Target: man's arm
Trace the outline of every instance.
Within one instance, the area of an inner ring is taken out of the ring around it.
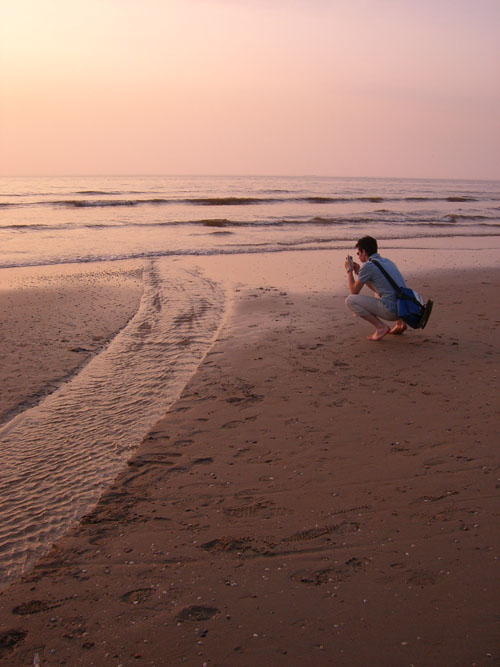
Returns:
[[[354,274],[353,270],[347,270],[348,286],[351,294],[358,294],[361,290],[364,284],[364,283],[359,280],[354,278]]]

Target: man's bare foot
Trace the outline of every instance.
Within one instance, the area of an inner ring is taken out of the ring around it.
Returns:
[[[377,329],[373,335],[367,337],[367,340],[373,341],[377,341],[381,340],[384,336],[388,334],[390,331],[389,327],[385,326],[384,329]]]
[[[395,335],[401,335],[407,328],[406,324],[402,321],[398,321],[396,325],[391,329],[390,329],[389,333]]]

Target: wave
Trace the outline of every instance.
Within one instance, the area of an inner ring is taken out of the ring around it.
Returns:
[[[219,197],[162,198],[121,199],[109,200],[69,200],[46,202],[55,206],[82,207],[128,206],[149,205],[170,205],[219,206],[248,206],[268,204],[298,203],[311,204],[361,203],[406,202],[478,202],[478,198],[468,197],[394,197],[372,196],[348,197],[309,195],[305,196],[273,197],[239,197],[235,196]]]
[[[47,231],[68,230],[85,226],[77,226],[69,224],[59,223],[61,224],[53,224],[35,223],[31,224],[27,223],[15,223],[7,225],[0,225],[0,231],[8,230],[19,231]],[[109,227],[113,225],[103,225]]]
[[[495,227],[500,226],[500,220],[498,216],[492,217],[476,215],[472,216],[450,214],[436,219],[425,218],[413,219],[404,215],[389,221],[376,216],[342,217],[329,217],[317,216],[309,218],[266,219],[256,220],[237,220],[225,218],[204,219],[184,221],[127,222],[120,226],[142,227],[187,226],[250,228],[290,227],[325,226],[337,227],[341,226],[386,224],[387,228],[403,226],[409,227],[439,225],[444,227],[455,226],[467,226],[472,223],[474,227],[481,226]],[[103,226],[116,227],[117,225],[93,225],[88,226]]]
[[[368,216],[317,216],[309,218],[280,218],[241,220],[225,218],[207,218],[187,220],[125,221],[75,222],[45,224],[47,223],[14,223],[0,226],[0,230],[9,230],[22,232],[33,231],[49,231],[87,229],[111,229],[177,227],[182,226],[188,227],[235,228],[255,228],[318,227],[366,226],[383,224],[389,229],[399,227],[429,227],[433,226],[450,227],[486,227],[491,228],[500,227],[500,219],[498,215],[492,216],[481,215],[449,214],[437,218],[423,217],[414,217],[410,214],[403,214],[378,210]]]
[[[82,191],[77,191],[73,194],[80,195],[102,196],[109,195],[120,195],[124,193],[117,191],[111,191],[89,190],[80,190]],[[143,194],[139,192],[134,193],[130,192],[127,194]]]
[[[229,197],[220,197],[198,198],[188,198],[177,202],[181,203],[198,205],[219,206],[224,206],[264,204],[273,203],[276,201],[281,201],[281,198],[270,198],[248,197],[239,197],[231,196]]]
[[[57,200],[48,202],[44,204],[59,207],[77,208],[98,207],[108,207],[125,206],[129,207],[136,206],[141,203],[151,203],[140,200]]]
[[[499,197],[492,195],[479,198],[471,196],[454,195],[446,196],[381,196],[377,195],[355,196],[313,195],[295,196],[290,191],[268,191],[272,194],[286,196],[235,196],[189,197],[185,198],[173,197],[158,197],[106,198],[102,197],[119,197],[124,194],[133,195],[139,195],[144,194],[139,192],[127,192],[91,190],[81,190],[74,194],[101,197],[96,199],[88,198],[58,199],[53,200],[39,199],[24,202],[14,201],[6,201],[0,202],[0,208],[32,206],[45,206],[75,208],[132,207],[150,205],[160,206],[179,205],[204,206],[245,206],[276,205],[289,203],[302,204],[318,204],[382,203],[386,202],[393,203],[409,202],[430,203],[446,202],[451,203],[470,203],[479,202],[483,205],[492,202],[500,201]]]

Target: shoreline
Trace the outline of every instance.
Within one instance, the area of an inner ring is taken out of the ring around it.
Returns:
[[[492,578],[494,534],[493,512],[495,452],[488,436],[494,424],[494,407],[486,398],[496,383],[493,355],[498,349],[486,307],[489,292],[494,300],[496,270],[427,273],[423,282],[438,305],[426,330],[369,344],[363,325],[344,311],[343,296],[315,288],[326,281],[321,273],[311,289],[286,289],[261,274],[258,281],[235,290],[235,300],[224,328],[176,403],[155,426],[95,508],[23,579],[2,592],[1,622],[5,664],[30,664],[37,652],[43,664],[124,664],[183,664],[258,665],[266,657],[276,663],[367,665],[377,651],[388,664],[489,664],[495,652],[493,628],[494,594],[487,584]],[[454,299],[449,300],[450,276],[454,276]]]

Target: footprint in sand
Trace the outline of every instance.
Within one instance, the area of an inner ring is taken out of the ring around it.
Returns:
[[[120,601],[127,603],[135,604],[147,601],[151,597],[154,592],[154,590],[150,588],[143,588],[139,589],[132,590],[124,594],[120,597]]]
[[[424,587],[428,585],[432,585],[437,583],[437,577],[433,573],[425,571],[420,571],[413,574],[413,575],[406,579],[406,584],[411,585],[417,586]]]
[[[209,620],[221,612],[215,607],[197,605],[193,605],[183,609],[177,614],[176,619],[177,622],[194,621],[200,621]]]
[[[220,537],[200,545],[203,550],[210,551],[220,551],[225,552],[236,551],[240,552],[249,549],[253,538],[244,538]]]
[[[290,510],[280,507],[274,507],[272,502],[267,501],[254,504],[231,508],[224,508],[224,513],[229,516],[237,518],[251,518],[261,514],[266,518],[273,516],[289,514]]]
[[[28,633],[25,631],[15,629],[11,629],[0,633],[0,659],[6,655],[15,648],[17,644],[24,640]]]
[[[306,584],[321,585],[327,583],[337,583],[343,581],[362,569],[362,562],[358,559],[353,557],[340,566],[329,568],[325,568],[318,570],[300,570],[293,573],[290,577],[291,580]]]
[[[285,542],[294,542],[306,540],[313,540],[328,534],[337,533],[343,534],[351,532],[355,532],[359,530],[359,523],[355,522],[341,522],[343,523],[322,527],[314,528],[304,531],[300,531],[283,540]]]
[[[37,613],[45,611],[56,607],[60,605],[56,603],[49,603],[48,601],[38,600],[33,600],[15,607],[11,612],[18,615],[29,615]]]

